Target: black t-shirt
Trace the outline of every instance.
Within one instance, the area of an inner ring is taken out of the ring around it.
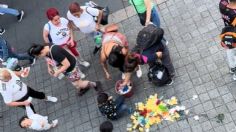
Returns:
[[[64,49],[57,45],[53,45],[53,48],[51,45],[50,48],[51,50],[52,56],[55,62],[56,61],[60,66],[61,64],[61,63],[66,57],[70,63],[70,67],[66,70],[66,72],[70,72],[74,69],[76,65],[76,61],[75,57],[68,52]],[[51,56],[51,55],[47,56],[52,59]]]
[[[232,9],[228,7],[227,7],[229,3],[228,4],[228,0],[221,0],[219,4],[219,8],[222,15],[222,18],[224,22],[225,26],[227,26],[231,25],[234,20],[236,16],[236,9]]]

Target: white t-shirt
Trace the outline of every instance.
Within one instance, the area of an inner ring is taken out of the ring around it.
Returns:
[[[2,95],[5,103],[9,103],[19,100],[27,94],[27,85],[21,81],[19,77],[17,76],[16,75],[13,71],[9,70],[8,70],[10,73],[12,78],[8,82],[4,82],[0,80],[0,92]]]
[[[48,31],[52,39],[52,42],[56,45],[61,45],[67,43],[68,39],[69,41],[70,35],[70,28],[69,30],[68,25],[69,21],[66,19],[62,17],[60,19],[61,23],[62,24],[58,27],[51,23],[53,22],[50,21],[44,25],[44,30]],[[50,24],[50,28],[49,26]]]
[[[97,16],[99,15],[99,11],[98,9],[84,6],[79,7],[83,9],[83,13],[81,14],[79,18],[72,15],[70,11],[67,12],[67,18],[72,21],[73,21],[74,24],[79,28],[81,32],[88,34],[93,32],[96,31],[96,23],[93,16]]]
[[[26,106],[26,111],[28,118],[32,120],[32,123],[30,127],[28,128],[39,131],[46,130],[50,129],[51,127],[51,126],[48,122],[48,118],[47,116],[43,116],[38,114],[35,114],[30,107],[31,106]]]

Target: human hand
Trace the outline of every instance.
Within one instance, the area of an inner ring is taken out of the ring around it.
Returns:
[[[96,31],[100,30],[100,24],[96,24]]]
[[[52,77],[54,73],[54,71],[50,68],[48,68],[48,72]]]
[[[54,77],[58,77],[60,73],[59,72],[55,72],[53,75]]]
[[[106,78],[107,80],[111,80],[111,77],[109,73],[106,73]]]
[[[69,46],[72,47],[76,46],[75,45],[74,40],[72,38],[69,42]]]

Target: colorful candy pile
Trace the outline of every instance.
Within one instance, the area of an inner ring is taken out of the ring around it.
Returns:
[[[147,99],[146,104],[139,102],[140,103],[136,103],[136,113],[135,111],[133,115],[131,115],[132,125],[128,125],[127,127],[127,131],[131,132],[137,130],[141,132],[145,131],[147,132],[152,125],[161,123],[163,120],[174,121],[178,119],[183,115],[187,114],[187,111],[185,110],[185,106],[178,106],[178,99],[177,101],[176,97],[172,97],[171,99],[165,100],[158,99],[157,94],[153,95],[152,95]]]

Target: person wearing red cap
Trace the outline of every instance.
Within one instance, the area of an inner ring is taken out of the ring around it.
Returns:
[[[70,49],[68,50],[75,56],[76,56],[79,63],[84,66],[87,67],[90,65],[88,62],[83,60],[80,55],[77,49],[76,48],[76,43],[74,40],[73,34],[72,30],[68,27],[69,22],[66,18],[60,17],[60,15],[57,9],[53,8],[49,8],[46,13],[47,17],[50,20],[44,25],[43,34],[43,38],[46,44],[47,43],[53,43],[54,45],[58,45],[66,49]]]
[[[98,32],[101,30],[100,24],[102,17],[102,15],[103,11],[95,8],[85,6],[81,6],[76,2],[72,2],[69,7],[69,11],[67,13],[67,17],[75,27],[76,27],[82,32],[89,35],[94,37],[95,36],[98,34],[102,34]],[[100,48],[100,46],[95,47],[95,48],[93,53],[96,54],[96,53]],[[97,23],[94,18],[94,17],[97,17]]]

